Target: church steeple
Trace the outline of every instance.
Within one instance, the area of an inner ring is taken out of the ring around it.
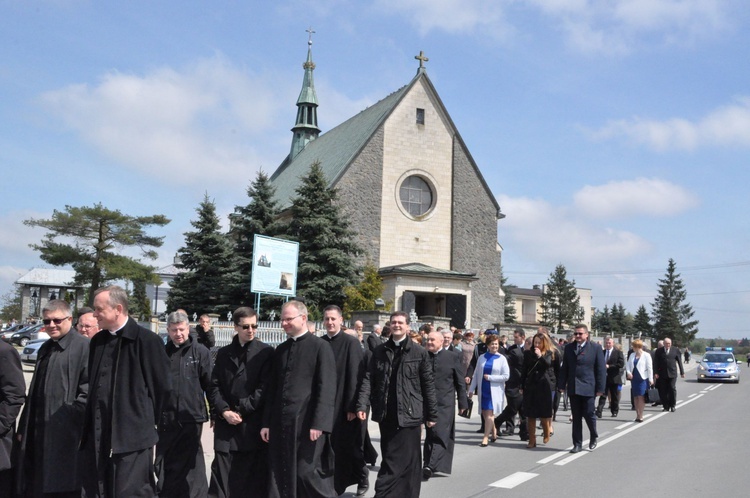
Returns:
[[[290,158],[294,158],[309,142],[317,138],[320,133],[320,129],[318,127],[317,114],[318,101],[314,86],[313,75],[315,64],[312,59],[311,47],[312,45],[312,34],[316,32],[309,28],[307,31],[309,35],[307,61],[302,65],[305,71],[302,88],[296,104],[298,108],[295,126],[292,129],[293,137],[290,154]]]

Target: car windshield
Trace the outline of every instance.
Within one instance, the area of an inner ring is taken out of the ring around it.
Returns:
[[[733,356],[726,354],[708,353],[705,357],[703,361],[713,363],[730,363],[734,362]]]

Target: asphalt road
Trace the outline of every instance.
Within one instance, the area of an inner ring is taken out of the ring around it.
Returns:
[[[573,455],[567,452],[571,447],[571,426],[568,422],[569,412],[559,411],[554,428],[555,434],[545,447],[539,436],[537,449],[527,449],[517,436],[502,438],[484,449],[478,446],[481,436],[475,432],[480,425],[476,414],[469,420],[457,418],[456,447],[452,476],[437,474],[422,485],[422,497],[439,498],[576,496],[580,498],[605,496],[609,498],[668,495],[691,497],[708,497],[743,494],[750,484],[750,476],[747,471],[750,437],[746,415],[750,410],[750,370],[743,368],[744,378],[740,384],[700,383],[695,382],[695,360],[686,366],[686,378],[677,381],[678,403],[676,413],[662,412],[660,407],[647,406],[644,423],[634,424],[635,412],[629,410],[629,386],[623,386],[620,416],[611,419],[607,410],[598,422],[599,440],[597,449]],[[213,458],[212,430],[206,424],[203,439],[208,470]],[[375,447],[379,449],[378,425],[370,423],[370,431]],[[373,496],[378,466],[371,468],[369,496]],[[28,384],[34,366],[24,365]],[[343,496],[353,496],[353,487]],[[584,424],[584,440],[589,437]]]

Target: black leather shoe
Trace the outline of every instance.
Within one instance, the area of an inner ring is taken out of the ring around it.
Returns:
[[[485,431],[481,428],[477,430],[474,432],[477,433],[483,434],[484,432]]]
[[[499,435],[502,436],[512,436],[514,433],[514,431],[504,430],[502,431],[501,431]]]
[[[578,453],[582,451],[582,446],[580,445],[574,445],[572,449],[571,448],[570,453]]]
[[[670,408],[671,413],[672,412],[675,412],[676,410],[676,409],[674,406]]]
[[[664,408],[663,407],[662,412],[668,412],[669,410],[668,408]]]
[[[613,417],[613,418],[618,416],[618,412],[613,412],[611,416]]]
[[[589,445],[589,449],[592,450],[594,450],[597,446],[597,438],[592,438],[590,441]]]
[[[424,467],[422,473],[423,480],[425,481],[429,480],[432,476],[433,475],[433,471],[428,467]]]
[[[596,413],[596,417],[600,419],[601,419],[603,415],[602,416],[602,412],[597,410],[595,413]]]

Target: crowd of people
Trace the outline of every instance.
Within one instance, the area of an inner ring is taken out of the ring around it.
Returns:
[[[346,330],[341,309],[332,304],[323,310],[324,335],[316,335],[304,303],[293,299],[282,306],[280,320],[288,339],[274,349],[257,338],[258,316],[251,307],[239,307],[232,315],[235,334],[230,344],[218,349],[213,363],[209,351],[215,342],[210,319],[203,315],[194,329],[184,309],[167,315],[167,343],[128,316],[127,292],[110,285],[94,292],[93,309],[80,309],[76,328],[68,302],[52,299],[42,308],[43,322],[50,339],[42,346],[27,394],[18,354],[10,345],[0,342],[0,496],[35,497],[335,497],[355,485],[357,497],[369,491],[369,467],[381,459],[374,487],[376,497],[418,497],[423,483],[437,473],[452,473],[456,415],[470,417],[475,397],[481,418],[479,447],[486,448],[500,437],[518,434],[530,449],[537,446],[537,421],[541,428],[541,444],[547,444],[554,433],[557,408],[564,392],[570,402],[574,453],[583,450],[583,420],[588,425],[590,451],[597,446],[596,420],[601,417],[608,398],[612,416],[618,415],[623,369],[631,382],[637,421],[642,421],[647,388],[658,382],[664,410],[674,411],[676,368],[683,374],[680,353],[668,338],[652,357],[637,340],[627,359],[608,337],[602,346],[590,340],[586,325],[577,325],[568,342],[555,343],[544,326],[529,338],[521,328],[514,331],[511,344],[495,330],[488,330],[475,341],[475,334],[425,325],[415,332],[406,313],[394,312],[384,327],[376,326],[365,340],[361,321]],[[201,440],[204,426],[210,419],[213,430],[214,457],[208,479]],[[379,425],[380,456],[369,438],[368,418]]]

